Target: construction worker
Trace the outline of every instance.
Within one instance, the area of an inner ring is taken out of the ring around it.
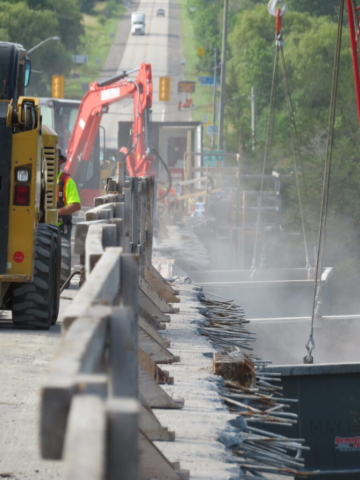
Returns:
[[[80,197],[79,196],[76,184],[69,174],[61,171],[62,168],[67,160],[60,147],[58,149],[59,167],[59,171],[57,179],[57,210],[59,218],[59,223],[58,223],[62,236],[66,238],[70,243],[71,239],[72,215],[81,209]]]

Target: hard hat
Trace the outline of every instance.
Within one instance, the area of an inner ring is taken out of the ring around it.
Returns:
[[[67,159],[62,150],[60,147],[57,147],[58,151],[58,158],[60,163],[63,163],[67,161]]]

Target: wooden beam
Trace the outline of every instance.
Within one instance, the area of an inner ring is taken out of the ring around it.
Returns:
[[[171,312],[171,306],[164,300],[161,297],[149,283],[145,279],[140,276],[139,279],[139,286],[142,291],[152,302],[160,310],[164,313],[168,313]]]
[[[151,408],[181,409],[184,405],[184,399],[178,399],[176,400],[172,398],[158,385],[154,379],[150,377],[146,371],[139,365],[139,392],[145,399]]]
[[[143,318],[141,311],[140,314],[138,321],[139,323],[139,328],[144,331],[147,335],[153,339],[158,343],[165,348],[166,348],[170,347],[171,343],[169,339],[164,338],[157,332],[156,328]]]
[[[41,393],[41,452],[44,459],[61,459],[62,452],[68,414],[72,397],[76,393],[77,377],[80,373],[91,373],[97,368],[102,360],[105,346],[109,320],[108,311],[106,307],[97,306],[92,308],[92,315],[81,317],[71,325],[64,338],[57,355],[52,364],[51,369]]]
[[[107,428],[108,432],[107,437],[107,455],[106,464],[107,462],[106,480],[117,480],[121,479],[132,480],[139,480],[139,448],[138,443],[139,439],[138,432],[138,419],[140,408],[140,404],[136,399],[128,398],[117,399],[113,398],[106,402],[107,422]]]
[[[98,397],[93,395],[75,396],[72,401],[71,406],[64,445],[64,474],[63,478],[66,480],[103,480],[105,472],[105,450],[106,428],[105,413],[102,400]]]
[[[113,308],[111,315],[109,340],[110,342],[109,357],[110,375],[111,395],[118,397],[128,397],[137,398],[138,394],[138,329],[137,316],[133,309],[125,307],[123,308]]]
[[[162,426],[151,408],[147,405],[141,405],[140,411],[139,422],[139,427],[151,441],[175,441],[175,432],[171,431],[168,431],[168,429]]]
[[[66,310],[63,320],[63,329],[66,330],[73,320],[82,315],[91,306],[95,304],[111,305],[114,301],[118,294],[120,289],[120,260],[122,249],[119,247],[112,247],[107,249],[98,262],[84,284],[78,292],[73,302]]]
[[[139,287],[139,303],[140,307],[146,311],[149,314],[158,322],[168,322],[170,321],[170,317],[164,314],[151,300]],[[140,309],[140,314],[142,314],[141,310]],[[144,318],[147,320],[146,316]]]
[[[114,217],[114,208],[113,204],[105,203],[107,204],[101,204],[87,211],[85,215],[86,221],[105,219],[107,220]]]
[[[175,470],[173,466],[155,445],[148,438],[143,431],[139,430],[139,445],[140,449],[139,468],[139,480],[149,480],[153,479],[170,480],[190,480],[189,472],[184,470]]]
[[[138,357],[139,365],[148,373],[149,377],[155,380],[159,384],[173,384],[174,382],[173,377],[170,377],[168,373],[157,366],[153,359],[140,348],[138,350]]]
[[[174,293],[169,290],[166,285],[167,282],[163,279],[161,280],[150,271],[146,267],[144,270],[144,278],[149,284],[156,292],[165,302],[174,303],[179,303],[180,299],[174,295]]]
[[[152,358],[153,361],[158,364],[168,364],[180,361],[180,357],[175,356],[161,344],[144,330],[141,328],[139,328],[139,347]]]

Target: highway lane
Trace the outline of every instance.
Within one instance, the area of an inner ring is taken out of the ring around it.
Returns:
[[[184,78],[181,63],[183,56],[181,37],[181,29],[178,6],[176,0],[141,0],[133,10],[145,13],[146,17],[146,34],[142,36],[138,35],[131,35],[129,30],[130,14],[120,24],[120,29],[128,31],[128,37],[117,69],[118,73],[136,68],[143,62],[152,64],[153,86],[153,121],[180,120],[184,121],[192,119],[188,110],[181,111],[177,110],[178,102],[184,98],[177,91],[178,81]],[[112,148],[117,148],[117,122],[121,120],[131,121],[133,117],[133,104],[131,98],[117,103],[111,106],[108,114],[104,115],[102,121],[102,126],[105,127],[107,147]],[[159,80],[160,76],[171,76],[171,101],[167,103],[158,101],[159,89]],[[165,17],[157,16],[156,11],[162,7],[165,11]],[[115,52],[111,53],[114,62],[118,61]],[[135,78],[136,73],[129,78]]]

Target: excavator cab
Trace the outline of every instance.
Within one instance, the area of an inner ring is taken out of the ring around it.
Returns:
[[[19,44],[0,42],[0,241],[0,310],[11,311],[14,326],[20,328],[38,328],[47,329],[56,322],[59,308],[61,245],[60,234],[57,225],[56,194],[56,180],[58,169],[57,136],[53,130],[42,125],[39,99],[26,96],[25,89],[30,80],[31,64],[27,58],[25,49]]]

